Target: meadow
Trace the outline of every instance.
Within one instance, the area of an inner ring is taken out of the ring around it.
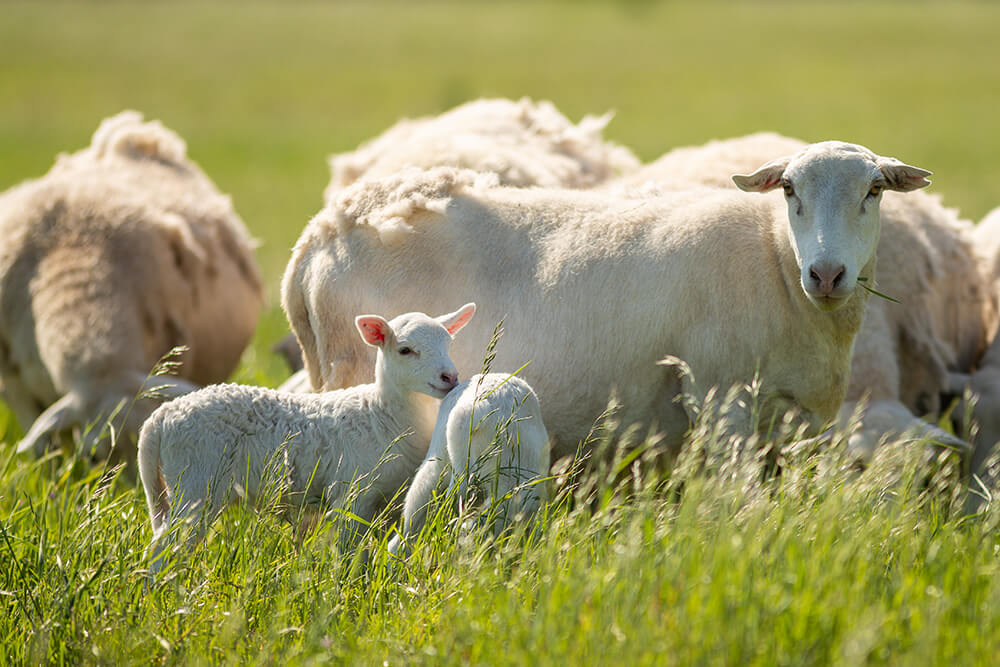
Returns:
[[[697,452],[718,445],[707,422],[671,477],[639,458],[611,457],[584,476],[558,485],[559,496],[535,531],[498,542],[457,535],[444,511],[412,558],[400,565],[376,548],[367,560],[337,552],[336,536],[318,527],[299,544],[289,527],[263,508],[230,511],[189,559],[148,589],[143,556],[150,534],[142,491],[72,457],[33,462],[13,454],[20,429],[0,403],[0,660],[6,663],[475,664],[994,664],[1000,654],[1000,510],[967,517],[942,472],[928,484],[912,448],[895,449],[863,475],[848,471],[838,450],[793,463],[784,475],[763,479],[754,458],[699,469]],[[288,372],[268,347],[288,330],[277,300],[277,284],[296,237],[321,204],[329,154],[352,149],[402,117],[432,114],[481,96],[548,99],[574,121],[586,113],[617,112],[605,134],[650,161],[673,147],[768,129],[811,140],[845,139],[934,171],[932,191],[973,221],[1000,203],[1000,6],[986,2],[629,2],[614,3],[0,2],[0,190],[46,171],[58,152],[83,148],[101,119],[129,107],[162,121],[186,139],[190,154],[232,199],[256,239],[271,303],[234,380],[275,386]]]

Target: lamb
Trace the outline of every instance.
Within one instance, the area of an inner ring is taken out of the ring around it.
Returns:
[[[898,304],[877,297],[869,301],[865,321],[856,342],[846,401],[838,418],[839,426],[846,427],[863,399],[866,415],[861,421],[861,428],[851,440],[853,449],[863,460],[868,458],[882,439],[910,433],[968,453],[969,444],[915,416],[940,413],[940,395],[948,388],[948,371],[968,371],[981,354],[997,320],[996,300],[975,261],[973,226],[942,205],[939,197],[916,192],[905,196],[889,191],[883,198],[881,209],[882,230],[878,246],[879,266],[875,281],[878,290],[898,300]],[[607,188],[673,190],[698,186],[733,187],[729,174],[806,147],[802,141],[772,133],[758,134],[673,150],[647,166],[607,184]]]
[[[394,555],[401,553],[404,543],[416,537],[425,523],[428,504],[446,466],[450,466],[451,474],[448,491],[464,499],[471,478],[479,478],[488,491],[489,506],[497,508],[500,515],[497,527],[502,528],[512,519],[530,517],[548,497],[543,479],[550,466],[549,442],[537,396],[527,383],[516,376],[498,373],[474,376],[456,387],[442,401],[426,458],[419,468],[406,496],[401,531],[390,543],[389,549]],[[503,499],[510,499],[506,505],[500,506]]]
[[[237,484],[254,500],[277,473],[277,485],[288,504],[307,506],[342,499],[354,483],[362,483],[350,511],[369,522],[413,474],[427,450],[427,443],[412,432],[415,393],[442,399],[459,381],[448,351],[453,336],[469,322],[476,309],[472,302],[453,313],[435,318],[414,311],[388,321],[376,315],[359,315],[354,322],[364,344],[377,348],[373,383],[320,394],[287,393],[260,387],[229,385],[210,386],[159,407],[143,426],[139,440],[138,463],[152,522],[151,573],[155,574],[164,564],[161,554],[170,543],[169,531],[178,521],[201,516],[189,541],[199,541],[210,523],[227,504]]]
[[[681,390],[702,399],[713,386],[725,388],[750,381],[758,370],[762,381],[761,425],[796,408],[803,423],[816,428],[834,417],[846,394],[851,348],[869,298],[857,278],[873,276],[879,227],[878,208],[882,189],[906,191],[925,186],[927,172],[848,143],[818,143],[739,179],[743,188],[763,192],[786,185],[788,206],[773,198],[707,187],[640,199],[593,191],[503,188],[476,173],[450,168],[405,171],[387,178],[362,181],[345,190],[312,219],[297,242],[282,282],[282,305],[302,348],[314,390],[348,386],[371,366],[344,334],[347,311],[393,307],[407,301],[431,310],[458,287],[471,290],[484,307],[469,339],[487,339],[490,325],[504,318],[506,348],[497,352],[496,365],[514,367],[513,349],[533,361],[522,375],[538,392],[555,459],[573,454],[616,390],[622,426],[641,422],[660,434],[665,445],[679,446],[693,416],[673,400]],[[479,367],[479,348],[459,341],[452,354],[460,369]],[[666,354],[686,360],[695,374],[697,384],[656,363]],[[752,414],[733,408],[733,433],[752,431]],[[566,364],[566,342],[588,351],[587,364]]]
[[[17,450],[42,455],[55,434],[102,424],[117,411],[111,426],[120,433],[112,459],[134,463],[134,444],[130,437],[160,401],[142,396],[158,386],[160,398],[168,398],[226,378],[235,367],[254,330],[264,297],[251,239],[229,200],[187,156],[184,140],[158,122],[144,122],[139,113],[127,111],[101,122],[89,147],[71,155],[62,155],[45,177],[23,183],[0,195],[0,380],[4,396],[26,433]],[[147,378],[157,361],[177,346],[185,346],[178,374]],[[84,442],[100,458],[108,456],[111,444],[101,428],[91,428]]]
[[[587,188],[637,168],[639,161],[627,148],[603,140],[600,134],[612,117],[611,113],[598,117],[587,116],[575,126],[548,101],[537,102],[524,98],[516,102],[504,99],[481,99],[461,105],[439,116],[400,121],[381,135],[361,145],[354,151],[331,156],[329,160],[332,176],[324,198],[328,202],[344,188],[359,179],[388,176],[407,166],[423,167],[452,166],[496,173],[503,184],[522,187],[533,186]]]

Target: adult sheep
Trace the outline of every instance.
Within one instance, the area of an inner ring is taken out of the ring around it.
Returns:
[[[501,184],[522,187],[530,186],[588,188],[638,168],[639,161],[627,148],[603,140],[601,133],[611,118],[611,113],[598,117],[586,116],[575,126],[548,101],[537,102],[524,98],[518,101],[503,99],[481,99],[463,104],[435,117],[402,120],[378,136],[352,151],[330,156],[331,180],[325,192],[327,202],[344,188],[359,179],[388,176],[405,167],[453,166],[497,174]]]
[[[62,156],[44,177],[18,185],[0,196],[0,346],[0,372],[4,397],[27,432],[17,449],[42,455],[53,435],[74,428],[91,429],[87,445],[95,445],[104,420],[125,402],[113,425],[124,435],[135,432],[158,402],[142,398],[129,407],[131,400],[156,385],[169,397],[228,377],[253,333],[264,295],[248,232],[227,198],[187,156],[184,140],[157,122],[144,122],[137,112],[124,112],[101,122],[88,149]],[[186,346],[177,375],[145,379],[159,359],[176,346]],[[124,436],[117,457],[134,463],[134,445]],[[103,438],[96,455],[107,455],[107,440]]]
[[[880,189],[912,190],[926,185],[926,172],[851,144],[828,142],[811,146],[740,179],[741,187],[762,192],[786,185],[791,189],[788,208],[780,199],[710,188],[637,199],[590,191],[502,188],[475,173],[447,168],[405,171],[389,178],[359,182],[336,197],[310,222],[297,243],[282,282],[282,304],[302,348],[314,390],[348,386],[371,372],[371,359],[350,338],[351,313],[361,310],[433,309],[460,289],[482,305],[478,322],[452,353],[462,373],[478,367],[493,324],[504,317],[505,336],[494,363],[512,369],[531,359],[522,375],[536,390],[553,444],[553,459],[573,453],[615,390],[622,405],[622,423],[644,422],[661,430],[668,444],[680,442],[691,416],[673,399],[682,389],[703,396],[710,387],[743,384],[760,371],[763,415],[798,409],[803,419],[817,427],[833,418],[845,398],[851,347],[869,297],[857,281],[874,273]],[[655,363],[667,354],[682,358],[692,367],[698,386]],[[733,414],[734,429],[746,431],[750,414]]]
[[[941,204],[940,197],[923,193],[901,194],[887,191],[881,205],[882,228],[878,248],[879,265],[873,286],[900,302],[896,304],[878,297],[869,301],[865,322],[856,342],[846,402],[841,411],[841,424],[845,426],[858,408],[858,401],[866,397],[868,419],[864,418],[851,446],[867,457],[883,437],[908,431],[919,436],[928,436],[950,447],[967,448],[967,444],[929,423],[916,419],[916,415],[937,415],[941,409],[940,395],[948,389],[948,371],[968,371],[980,356],[997,319],[996,298],[977,266],[972,224]],[[632,173],[606,185],[614,189],[680,190],[700,185],[733,188],[730,174],[751,169],[757,164],[803,148],[808,144],[797,139],[766,132],[674,150]]]
[[[364,143],[355,150],[330,156],[331,180],[324,194],[325,201],[330,201],[344,188],[361,178],[372,178],[388,176],[408,166],[422,167],[451,166],[496,174],[501,184],[519,187],[548,187],[589,188],[629,172],[639,167],[639,160],[626,148],[603,139],[601,133],[613,115],[609,113],[599,117],[586,116],[575,126],[550,102],[523,98],[518,101],[503,99],[480,99],[460,105],[438,116],[401,120],[377,137]],[[302,368],[302,359],[293,337],[288,337],[275,345],[275,351],[282,355],[294,371]],[[301,376],[293,377],[288,388],[300,386]]]

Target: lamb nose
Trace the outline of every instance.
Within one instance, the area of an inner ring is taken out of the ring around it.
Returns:
[[[458,383],[458,378],[457,374],[453,373],[441,373],[441,379],[447,386],[452,387],[456,386]]]

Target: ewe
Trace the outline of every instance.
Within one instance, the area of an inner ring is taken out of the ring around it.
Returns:
[[[852,437],[851,446],[858,454],[869,456],[880,440],[906,432],[919,437],[925,436],[965,452],[969,444],[914,416],[940,412],[940,395],[947,387],[947,371],[968,371],[982,352],[997,317],[995,297],[976,263],[971,224],[941,205],[939,197],[918,192],[905,196],[886,192],[881,205],[881,233],[878,246],[879,267],[872,287],[898,300],[898,304],[876,297],[869,301],[863,325],[855,344],[846,402],[840,412],[840,424],[845,427],[863,398],[868,401],[859,431]],[[607,186],[620,190],[645,186],[644,192],[685,189],[702,185],[732,188],[731,173],[751,169],[759,163],[806,147],[805,142],[771,133],[761,133],[675,150]]]
[[[411,433],[415,418],[413,400],[417,392],[441,399],[458,383],[455,367],[447,354],[453,336],[471,320],[476,305],[470,303],[453,313],[433,319],[421,313],[407,313],[388,322],[375,315],[358,316],[354,322],[364,344],[376,347],[375,383],[319,394],[294,394],[258,387],[216,384],[160,406],[143,426],[139,440],[138,463],[152,522],[151,571],[155,573],[164,565],[160,553],[168,546],[171,526],[181,519],[197,519],[190,541],[197,541],[240,486],[251,500],[274,483],[291,506],[340,500],[356,485],[351,511],[366,521],[372,520],[415,471],[427,450],[427,443]]]
[[[487,506],[498,513],[498,529],[511,520],[531,516],[547,498],[546,484],[541,480],[547,473],[550,463],[548,435],[543,423],[538,399],[529,385],[518,377],[505,374],[491,373],[474,376],[456,387],[442,401],[426,458],[419,468],[406,496],[401,531],[389,545],[390,552],[398,555],[405,541],[416,537],[425,523],[428,504],[446,466],[452,468],[447,494],[457,492],[459,498],[465,498],[470,481],[477,480],[487,492]]]
[[[788,201],[707,187],[655,197],[617,197],[607,192],[496,187],[481,174],[449,168],[405,171],[390,177],[357,182],[332,200],[307,226],[296,245],[282,281],[282,303],[302,350],[314,390],[349,386],[370,371],[370,363],[348,337],[349,315],[360,307],[392,309],[411,302],[432,310],[460,289],[472,292],[484,306],[473,334],[457,344],[452,355],[463,372],[478,367],[481,353],[476,341],[489,339],[492,324],[504,318],[505,342],[494,364],[515,368],[525,356],[533,362],[522,374],[538,393],[556,458],[573,454],[614,391],[622,407],[621,424],[643,423],[661,431],[669,444],[678,445],[692,418],[674,399],[682,390],[703,399],[710,388],[746,384],[758,371],[761,378],[761,425],[795,408],[805,422],[819,428],[835,416],[847,389],[851,348],[869,298],[857,278],[873,278],[882,190],[906,191],[925,186],[927,172],[850,144],[826,141],[770,164],[739,181],[744,188],[762,191],[784,187]],[[669,354],[689,363],[698,384],[655,362]],[[751,406],[733,406],[732,430],[746,434],[752,429]],[[568,361],[567,350],[585,350],[585,361]]]
[[[537,102],[524,98],[516,102],[504,99],[480,99],[456,107],[439,116],[400,121],[382,134],[352,151],[330,156],[331,180],[324,194],[325,201],[330,201],[344,188],[360,179],[389,176],[408,166],[422,167],[451,166],[496,174],[501,184],[519,187],[543,186],[550,187],[588,188],[636,169],[640,162],[627,148],[604,140],[601,134],[613,114],[585,117],[575,126],[548,101]],[[302,368],[301,356],[293,337],[287,337],[275,347],[294,371]],[[289,389],[298,390],[309,384],[303,373],[290,379]]]
[[[231,203],[187,156],[184,140],[157,122],[144,122],[137,112],[124,112],[101,123],[89,147],[72,155],[62,155],[45,177],[22,184],[0,195],[0,376],[4,400],[10,404],[26,434],[18,449],[42,455],[54,434],[74,428],[92,428],[87,437],[88,448],[96,443],[107,416],[151,387],[162,386],[165,397],[183,393],[201,384],[222,381],[232,372],[252,334],[262,305],[263,291],[249,236]],[[112,425],[123,435],[135,432],[158,402],[141,398],[119,412]],[[178,377],[160,376],[146,382],[146,376],[162,356],[179,345],[186,347]],[[135,463],[132,439],[121,436],[115,458]],[[96,455],[108,455],[108,440],[100,439]]]

